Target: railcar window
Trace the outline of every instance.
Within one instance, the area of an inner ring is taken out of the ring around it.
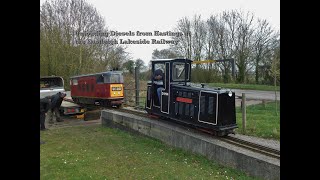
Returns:
[[[98,75],[97,78],[97,84],[100,84],[104,82],[104,77],[102,75]]]
[[[86,85],[82,84],[82,89],[83,93],[85,90],[85,86]]]
[[[94,90],[94,86],[95,85],[91,84],[91,92],[95,91]]]
[[[121,74],[106,74],[104,77],[104,82],[107,83],[123,83],[123,75]]]
[[[86,91],[89,92],[89,84],[86,84]]]
[[[185,63],[174,63],[173,66],[173,73],[172,77],[174,81],[183,81],[185,78]],[[187,80],[189,80],[189,75],[187,75]],[[187,67],[189,68],[189,66]],[[189,73],[189,69],[188,70]]]
[[[72,85],[78,85],[78,79],[73,79],[72,81]]]

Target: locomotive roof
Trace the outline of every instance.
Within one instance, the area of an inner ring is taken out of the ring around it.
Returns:
[[[45,78],[63,78],[60,76],[40,76],[40,79]]]
[[[175,58],[177,59],[155,59],[151,60],[151,62],[164,61],[170,61],[183,60],[193,61],[194,60],[180,58]]]
[[[114,73],[115,74],[122,73],[122,71],[107,71],[105,72],[96,73],[90,74],[80,75],[69,77],[71,78],[75,78],[82,77],[91,76],[105,74],[113,74]]]

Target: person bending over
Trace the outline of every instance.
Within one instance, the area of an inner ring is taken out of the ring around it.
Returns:
[[[48,112],[49,119],[49,123],[53,124],[54,122],[53,123],[54,116],[57,122],[62,122],[63,120],[61,119],[59,109],[65,96],[66,96],[66,93],[64,92],[58,92],[57,94],[53,95],[50,97],[51,101],[51,107],[49,111]]]

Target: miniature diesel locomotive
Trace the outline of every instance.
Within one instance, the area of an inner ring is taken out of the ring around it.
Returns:
[[[119,107],[123,104],[124,95],[123,76],[122,71],[109,71],[100,73],[75,76],[71,77],[70,80],[71,97],[75,103],[84,104],[99,104],[103,106],[115,106]]]
[[[191,68],[192,60],[186,59],[158,59],[154,60],[151,60],[153,78],[147,83],[147,94],[145,108],[148,114],[154,115],[178,122],[209,130],[218,136],[224,136],[233,133],[234,129],[237,128],[236,120],[235,97],[235,93],[227,89],[203,87],[205,85],[193,84],[191,82]],[[160,69],[163,72],[162,81],[155,77],[154,73]]]

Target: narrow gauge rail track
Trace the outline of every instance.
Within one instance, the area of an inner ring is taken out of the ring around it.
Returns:
[[[258,144],[252,142],[246,141],[242,139],[235,137],[229,136],[225,136],[227,137],[222,137],[221,140],[228,143],[236,145],[241,147],[246,148],[259,153],[262,154],[278,159],[280,159],[280,150],[275,149]]]
[[[273,158],[280,159],[280,150],[275,149],[265,146],[248,141],[236,137],[228,136],[224,136],[222,137],[218,137],[218,139],[227,143],[235,145],[258,153],[266,155]],[[128,113],[150,118],[150,117],[154,119],[155,118],[151,116],[146,113],[146,111],[142,110],[141,111],[137,110],[138,111],[121,108],[111,108],[96,106],[87,106],[88,111],[89,110],[94,110],[111,109],[116,111]],[[207,134],[213,135],[213,132],[209,131],[209,130],[197,128],[193,126],[187,126],[195,130],[200,131]]]

